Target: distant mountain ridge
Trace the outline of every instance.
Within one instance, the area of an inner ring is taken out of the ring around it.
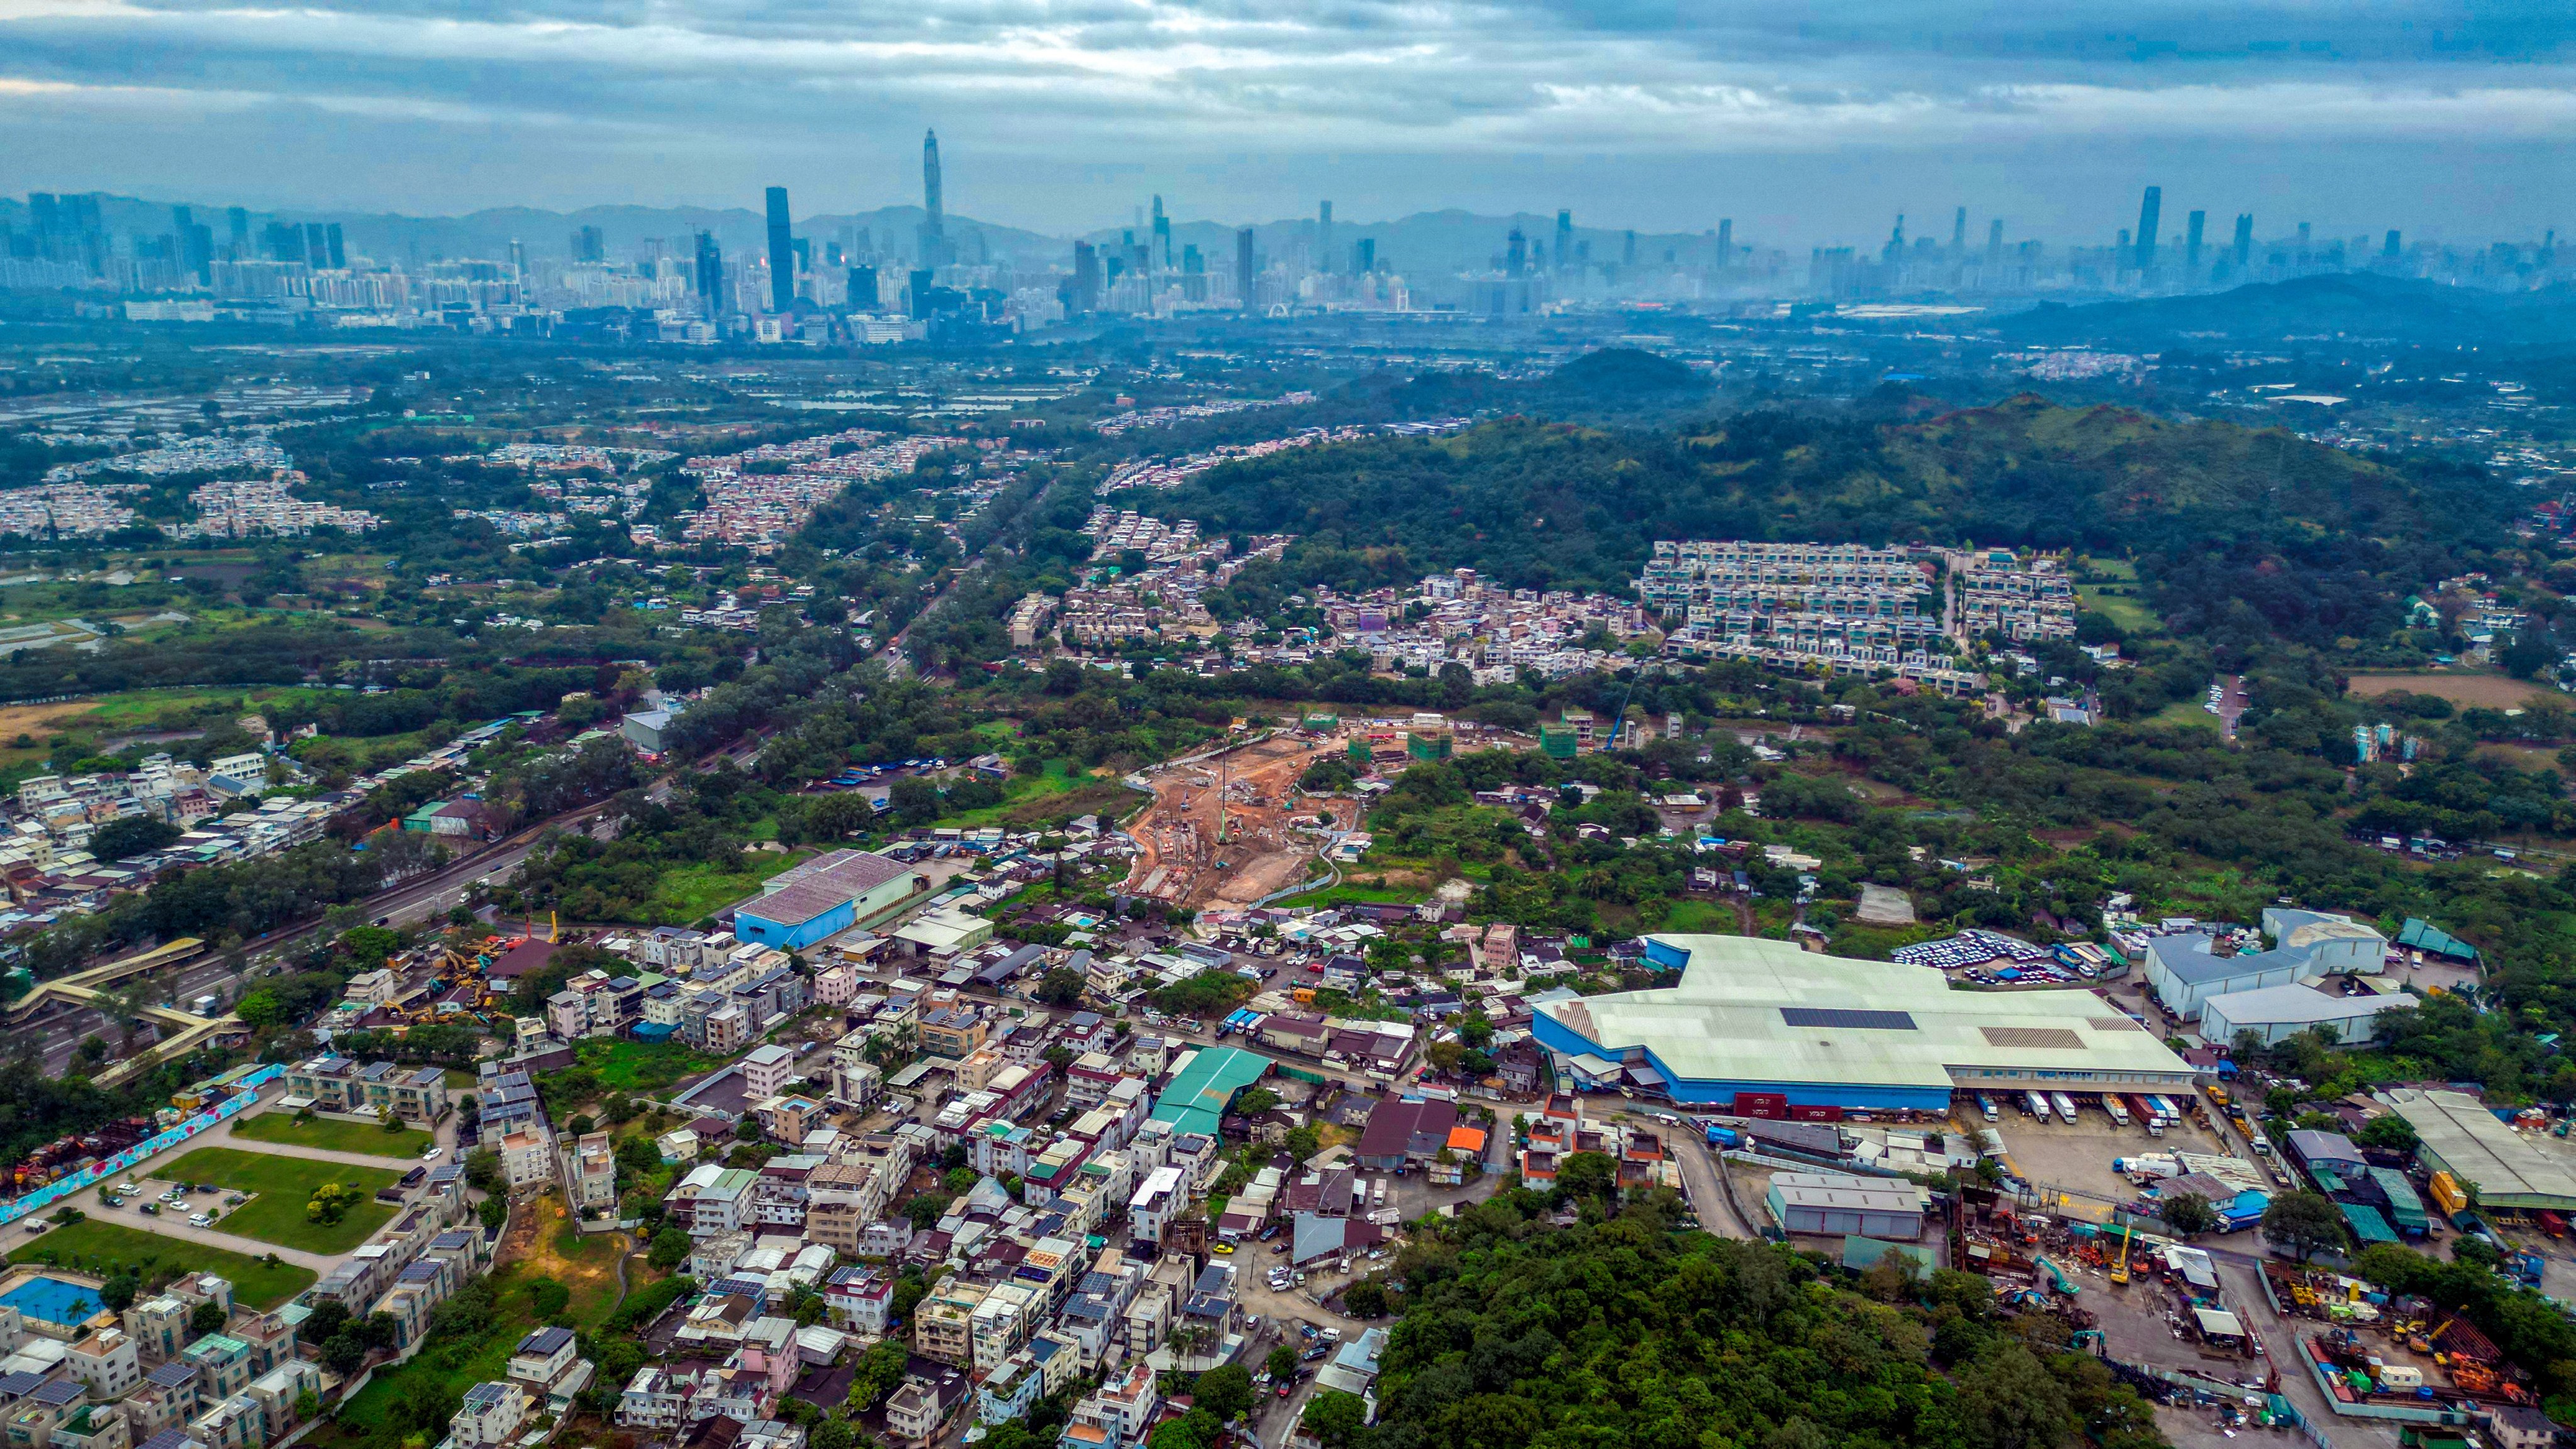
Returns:
[[[2242,286],[2224,292],[2069,306],[2047,304],[1995,320],[2006,337],[2022,342],[2205,345],[2211,341],[2276,342],[2300,336],[2335,335],[2421,342],[2435,345],[2557,343],[2576,331],[2576,289],[2560,286],[2541,290],[2486,291],[2368,273],[2345,273]]]

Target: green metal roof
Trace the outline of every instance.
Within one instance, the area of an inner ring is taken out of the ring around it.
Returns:
[[[1166,1122],[1177,1131],[1217,1135],[1223,1109],[1239,1091],[1265,1076],[1275,1064],[1269,1058],[1237,1048],[1215,1047],[1200,1050],[1188,1066],[1161,1095],[1151,1113],[1151,1119]]]
[[[2408,918],[2401,929],[2396,944],[2452,959],[2471,962],[2477,961],[2479,953],[2476,948],[2445,933],[2420,919]]]
[[[2377,1209],[2368,1205],[2345,1202],[2338,1204],[2346,1221],[2362,1245],[2397,1241],[2397,1235]]]

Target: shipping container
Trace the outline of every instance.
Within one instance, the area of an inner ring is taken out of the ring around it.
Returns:
[[[2025,1092],[2024,1100],[2026,1109],[2032,1116],[2045,1120],[2051,1115],[2051,1107],[2046,1097],[2035,1091]]]
[[[2467,1206],[2466,1196],[2450,1173],[2444,1171],[2433,1174],[2428,1184],[2428,1192],[2446,1217],[2463,1212]]]
[[[2066,1124],[2073,1125],[2078,1122],[2078,1114],[2076,1106],[2072,1098],[2063,1092],[2051,1094],[2050,1100],[2056,1111]]]
[[[2125,1127],[2131,1124],[2131,1114],[2116,1094],[2105,1094],[2102,1099],[2102,1105],[2105,1112],[2116,1125]]]

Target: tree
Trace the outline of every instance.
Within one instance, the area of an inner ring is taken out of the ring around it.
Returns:
[[[1567,1200],[1578,1201],[1615,1197],[1617,1186],[1617,1165],[1610,1156],[1597,1152],[1577,1152],[1567,1156],[1560,1163],[1556,1180],[1556,1190]]]
[[[105,1307],[120,1314],[139,1297],[140,1279],[132,1273],[121,1273],[107,1279],[100,1288],[98,1296]]]
[[[508,1215],[508,1205],[506,1199],[497,1196],[484,1198],[477,1208],[478,1220],[488,1233],[497,1233],[506,1223]]]
[[[319,1397],[314,1391],[308,1389],[299,1392],[294,1402],[294,1415],[299,1422],[309,1420],[319,1413],[321,1407]]]
[[[1364,1279],[1350,1285],[1343,1293],[1344,1309],[1352,1316],[1358,1318],[1373,1318],[1383,1316],[1389,1311],[1385,1288],[1376,1279]]]
[[[892,812],[906,825],[924,825],[936,820],[941,815],[941,802],[938,788],[927,780],[917,776],[906,776],[895,780],[889,788],[889,802]]]
[[[103,860],[117,861],[158,849],[179,839],[182,831],[164,821],[150,816],[135,816],[114,820],[102,826],[92,834],[89,848],[92,854]]]
[[[1299,1361],[1297,1351],[1283,1342],[1271,1350],[1265,1362],[1265,1369],[1274,1380],[1284,1380],[1295,1373]]]
[[[364,1200],[364,1195],[359,1188],[346,1183],[326,1182],[317,1187],[307,1205],[307,1218],[310,1223],[326,1225],[337,1224],[345,1218],[350,1210]]]
[[[1221,1424],[1232,1420],[1250,1408],[1254,1399],[1249,1370],[1238,1364],[1227,1364],[1198,1375],[1193,1388],[1195,1407],[1207,1411]]]
[[[2051,1449],[2069,1439],[2070,1407],[2066,1391],[2029,1350],[2018,1343],[2002,1343],[1954,1372],[1961,1416],[1971,1443],[1982,1449]]]
[[[352,1327],[345,1327],[322,1344],[321,1355],[324,1365],[333,1372],[344,1377],[354,1373],[364,1364],[367,1348],[362,1336]]]
[[[1072,1007],[1080,1004],[1087,986],[1085,974],[1064,966],[1056,966],[1048,969],[1041,978],[1034,995],[1039,1002],[1053,1006]]]
[[[2406,1119],[2393,1111],[2367,1121],[2352,1139],[2359,1146],[2399,1152],[2412,1152],[2419,1144],[2419,1135]]]
[[[528,1292],[534,1316],[541,1322],[553,1321],[568,1309],[571,1297],[568,1286],[550,1277],[537,1277],[528,1282]]]
[[[2323,1195],[2312,1192],[2294,1192],[2274,1197],[2264,1212],[2260,1227],[2266,1240],[2292,1251],[2304,1262],[2320,1250],[2343,1248],[2348,1242],[2346,1224],[2338,1207]]]
[[[470,1186],[487,1193],[497,1193],[504,1187],[499,1150],[492,1148],[478,1148],[468,1152],[464,1161],[465,1177]]]
[[[686,1232],[676,1227],[665,1227],[653,1237],[648,1253],[648,1261],[654,1268],[666,1272],[675,1270],[690,1257],[693,1247],[692,1237]]]
[[[2211,1231],[2219,1226],[2219,1214],[2206,1196],[2185,1192],[2166,1199],[2161,1204],[2159,1215],[2166,1224],[2185,1237]]]
[[[1366,1403],[1357,1395],[1337,1390],[1325,1390],[1316,1394],[1307,1404],[1299,1420],[1305,1430],[1328,1449],[1348,1449],[1365,1425]]]

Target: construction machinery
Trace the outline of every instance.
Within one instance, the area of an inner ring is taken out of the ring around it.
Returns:
[[[2123,1224],[2118,1252],[2108,1271],[2109,1281],[2116,1286],[2126,1286],[2130,1280],[2128,1260],[2133,1230],[2131,1225]]]

